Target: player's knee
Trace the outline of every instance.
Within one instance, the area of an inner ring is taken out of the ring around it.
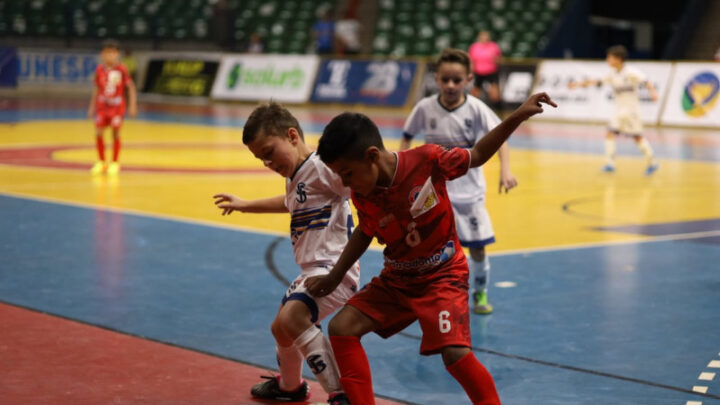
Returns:
[[[346,306],[336,315],[332,318],[328,326],[328,334],[332,336],[356,336],[360,337],[367,332],[363,330],[364,321],[352,310],[348,310]]]
[[[271,332],[276,339],[276,340],[281,339],[285,336],[285,333],[284,328],[281,321],[280,316],[277,316],[273,321],[271,325]]]
[[[484,247],[481,247],[477,248],[470,248],[470,254],[473,261],[480,262],[484,260],[485,260],[485,249]]]
[[[331,319],[328,325],[328,334],[331,336],[349,336],[348,328],[350,324],[342,312],[339,313]]]
[[[305,309],[304,304],[298,301],[288,301],[288,302],[277,315],[273,324],[277,324],[278,331],[293,339],[299,336],[312,325],[309,313]]]
[[[441,350],[441,355],[445,366],[449,366],[453,364],[462,358],[470,352],[470,349],[467,347],[451,346],[447,346]]]

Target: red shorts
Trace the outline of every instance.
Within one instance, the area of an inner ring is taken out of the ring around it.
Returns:
[[[471,347],[471,337],[469,321],[468,290],[468,264],[463,254],[461,260],[455,259],[441,268],[425,283],[410,282],[400,287],[398,279],[381,276],[372,278],[370,283],[352,297],[346,304],[354,307],[379,324],[379,328],[375,332],[385,339],[404,329],[417,319],[423,332],[419,354],[426,355],[436,354],[443,348],[449,346]]]
[[[124,114],[124,108],[115,107],[117,108],[107,108],[98,110],[95,123],[97,128],[104,128],[110,126],[114,129],[118,129],[122,126]]]

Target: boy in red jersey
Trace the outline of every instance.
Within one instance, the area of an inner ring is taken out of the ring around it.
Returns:
[[[113,40],[107,40],[103,42],[100,58],[102,63],[97,66],[95,74],[95,84],[88,111],[88,118],[93,119],[95,116],[96,130],[96,146],[99,159],[90,170],[94,175],[106,172],[110,175],[116,175],[119,171],[119,166],[117,162],[121,146],[120,133],[126,106],[125,90],[127,86],[129,101],[129,113],[131,117],[135,117],[137,112],[136,89],[126,68],[119,60],[119,43]],[[113,154],[111,163],[107,165],[105,161],[105,147],[103,139],[103,133],[106,126],[111,126],[113,133]]]
[[[318,145],[319,157],[352,189],[352,197],[360,222],[335,265],[328,275],[306,279],[306,287],[315,297],[331,293],[341,281],[344,275],[366,250],[374,236],[386,246],[384,270],[351,299],[329,324],[330,339],[341,374],[341,384],[353,405],[374,405],[371,371],[359,338],[372,331],[386,338],[402,330],[417,319],[423,332],[420,350],[421,355],[441,354],[447,370],[462,385],[473,404],[500,404],[492,377],[471,352],[468,298],[468,265],[458,241],[452,207],[445,186],[446,181],[463,175],[472,167],[478,167],[487,161],[523,121],[543,111],[541,103],[556,106],[546,93],[540,93],[532,96],[518,109],[469,149],[448,149],[430,144],[394,154],[385,149],[378,130],[369,118],[361,114],[345,113],[334,118],[325,129]]]

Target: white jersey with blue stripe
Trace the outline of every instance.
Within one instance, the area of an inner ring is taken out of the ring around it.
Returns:
[[[635,114],[639,116],[640,107],[639,98],[639,86],[647,80],[646,76],[639,70],[630,66],[624,65],[621,70],[611,69],[609,73],[602,79],[603,83],[610,85],[613,90],[615,109],[615,115],[620,116],[626,116]]]
[[[480,100],[470,95],[466,95],[465,103],[449,111],[441,104],[439,95],[433,95],[422,99],[416,104],[404,126],[404,137],[409,140],[418,135],[424,135],[426,143],[437,144],[448,148],[453,147],[471,148],[476,142],[501,122],[495,113],[485,104]],[[466,175],[446,183],[450,199],[454,202],[475,202],[484,199],[486,183],[481,166],[469,170]]]
[[[291,215],[290,233],[296,261],[307,276],[327,273],[337,261],[348,240],[353,228],[353,222],[349,203],[350,189],[343,186],[341,179],[321,161],[317,154],[313,151],[286,182],[285,204]],[[347,274],[354,272],[353,278],[359,285],[359,272],[356,265]]]

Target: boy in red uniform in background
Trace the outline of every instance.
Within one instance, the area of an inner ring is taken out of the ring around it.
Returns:
[[[473,404],[496,405],[500,402],[492,377],[471,351],[468,297],[468,263],[462,251],[455,228],[455,221],[445,182],[463,175],[472,167],[479,167],[492,156],[523,121],[543,111],[541,103],[556,105],[545,93],[532,96],[519,108],[469,149],[456,148],[448,149],[430,144],[397,153],[390,152],[384,148],[378,129],[369,118],[361,114],[345,113],[334,118],[325,129],[318,145],[320,159],[352,189],[352,197],[360,221],[329,275],[310,278],[305,281],[307,289],[313,296],[320,297],[330,293],[339,285],[345,274],[366,250],[374,237],[384,245],[384,270],[351,299],[329,324],[330,341],[340,370],[342,386],[353,405],[373,405],[374,399],[370,368],[359,338],[372,331],[386,338],[402,330],[417,319],[423,332],[420,352],[423,356],[440,353],[448,371],[463,387]]]
[[[131,117],[135,117],[137,112],[136,89],[126,68],[119,60],[119,43],[113,40],[108,40],[103,42],[100,58],[102,63],[97,66],[95,76],[95,84],[88,112],[88,118],[92,119],[95,115],[96,131],[96,144],[99,160],[92,166],[91,173],[95,175],[107,172],[110,176],[119,173],[118,159],[121,146],[120,133],[126,106],[125,90],[127,86],[129,101],[129,113]],[[105,147],[103,137],[104,128],[111,125],[113,133],[113,154],[111,163],[107,165],[105,159]]]

